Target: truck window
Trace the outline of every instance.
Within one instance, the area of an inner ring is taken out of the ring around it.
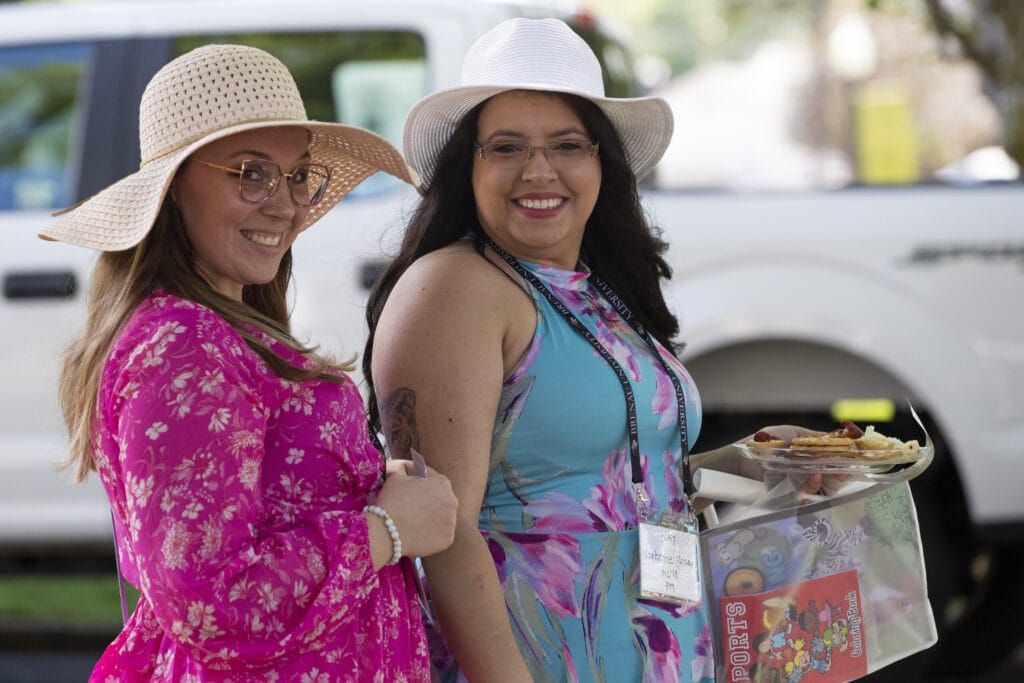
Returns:
[[[74,179],[73,160],[78,141],[82,85],[89,71],[92,51],[89,45],[78,43],[0,47],[0,210],[51,210],[71,203]]]
[[[180,37],[174,44],[174,57],[206,43],[241,43],[264,49],[279,58],[292,72],[304,100],[308,116],[315,120],[340,122],[367,128],[383,136],[400,149],[404,116],[415,102],[428,91],[425,47],[422,36],[412,31],[344,31],[325,33],[261,34],[227,34]],[[385,174],[379,173],[356,188],[352,195],[358,196],[387,190],[398,186],[401,182]]]

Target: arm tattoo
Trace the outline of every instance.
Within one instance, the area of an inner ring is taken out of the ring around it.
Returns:
[[[419,450],[419,437],[417,428],[415,411],[416,399],[415,392],[408,388],[402,387],[392,393],[383,400],[381,407],[381,415],[384,434],[392,455],[395,459],[411,459],[410,449]]]

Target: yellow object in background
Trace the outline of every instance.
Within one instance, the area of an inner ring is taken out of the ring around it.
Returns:
[[[895,415],[895,403],[889,399],[846,399],[835,401],[831,407],[831,414],[833,419],[838,422],[845,420],[862,423],[878,423],[891,422]]]
[[[869,185],[914,183],[920,178],[917,137],[905,88],[899,82],[885,81],[866,84],[860,88],[855,97],[855,110],[854,115],[858,176],[861,182]]]

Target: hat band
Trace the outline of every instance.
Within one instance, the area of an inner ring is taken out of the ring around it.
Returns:
[[[145,165],[174,153],[192,144],[197,141],[216,133],[227,131],[238,126],[244,126],[257,123],[279,123],[308,124],[311,122],[306,119],[292,118],[260,118],[233,122],[230,126],[214,131],[206,131],[193,136],[177,143],[143,159],[140,164],[140,168]]]

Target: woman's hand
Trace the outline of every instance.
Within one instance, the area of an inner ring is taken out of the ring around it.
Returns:
[[[810,436],[821,435],[823,432],[795,425],[773,425],[764,427],[759,431],[768,433],[774,437],[785,442],[787,448],[795,437]],[[750,435],[743,440],[752,439],[754,435]]]
[[[397,528],[402,544],[403,556],[419,557],[431,555],[446,549],[453,543],[458,503],[448,478],[429,467],[425,467],[425,476],[414,476],[412,462],[391,460],[387,462],[386,478],[375,504],[387,511]]]
[[[847,475],[832,475],[824,476],[820,473],[808,473],[800,488],[801,493],[827,495],[841,488],[847,479]],[[824,432],[794,425],[773,425],[763,427],[760,431],[765,432],[785,442],[785,447],[789,446],[794,438],[805,436],[813,436],[820,435]],[[747,458],[741,458],[738,474],[746,477],[764,481],[768,484],[777,483],[774,479],[775,473],[765,469],[761,463]],[[750,435],[743,440],[751,439],[755,435]],[[791,480],[800,475],[790,475]]]

